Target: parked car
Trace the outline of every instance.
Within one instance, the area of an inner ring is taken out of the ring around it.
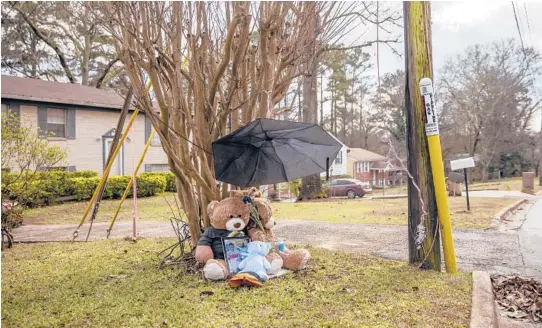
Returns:
[[[362,182],[354,179],[337,179],[332,181],[327,187],[328,187],[326,191],[328,197],[347,197],[351,199],[358,197],[362,197],[368,192],[364,188]]]
[[[362,186],[366,193],[370,193],[372,192],[372,188],[370,183],[368,182],[362,182]]]

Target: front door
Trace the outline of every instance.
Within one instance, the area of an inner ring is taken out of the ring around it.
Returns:
[[[123,152],[124,148],[122,145],[121,148],[119,152],[116,157],[110,172],[110,175],[123,175],[124,173],[124,166],[123,164],[124,154]],[[113,142],[113,138],[105,137],[104,138],[104,145],[103,170],[105,171],[106,166],[108,157],[109,157],[109,152],[115,150],[110,150],[112,142]]]

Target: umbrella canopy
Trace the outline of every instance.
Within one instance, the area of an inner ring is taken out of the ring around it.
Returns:
[[[217,140],[212,144],[216,179],[234,185],[242,187],[256,186],[284,182],[326,171],[329,165],[336,157],[342,146],[338,141],[318,125],[305,123],[267,119],[257,119],[234,132]]]

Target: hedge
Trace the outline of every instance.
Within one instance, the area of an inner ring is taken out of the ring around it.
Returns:
[[[34,207],[53,204],[59,197],[72,196],[77,200],[90,199],[100,180],[96,172],[92,171],[66,172],[68,171],[50,171],[46,172],[37,172],[38,175],[33,182],[24,186],[20,183],[9,183],[17,177],[17,173],[6,173],[2,174],[2,195],[7,198],[16,199],[24,199],[24,204],[28,207]],[[142,174],[137,176],[136,181],[138,197],[147,197],[156,195],[167,190],[171,192],[171,186],[175,186],[175,178],[173,174],[163,173],[158,174]],[[117,199],[121,197],[127,185],[132,178],[129,176],[110,176],[105,188],[103,198],[110,198]],[[129,197],[132,197],[132,190],[130,190]]]
[[[165,191],[170,192],[176,192],[176,179],[175,175],[171,172],[148,172],[144,173],[141,173],[140,176],[163,176],[166,180],[166,187]]]
[[[166,181],[164,177],[160,176],[137,176],[136,181],[137,193],[138,197],[147,197],[154,196],[165,191],[166,187]],[[97,187],[101,179],[97,177],[93,177],[91,178],[73,178],[72,180],[74,184],[74,195],[77,200],[89,199]],[[108,179],[103,196],[104,199],[117,199],[121,198],[131,178],[130,176],[113,176]],[[132,198],[132,187],[129,192],[128,196]]]

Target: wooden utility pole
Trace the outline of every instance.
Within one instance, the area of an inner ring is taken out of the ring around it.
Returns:
[[[421,265],[424,269],[441,270],[440,240],[435,195],[427,140],[425,135],[424,112],[419,85],[420,80],[425,77],[433,79],[432,64],[430,18],[430,2],[404,2],[404,25],[406,82],[405,93],[406,125],[408,160],[408,169],[414,180],[409,179],[408,190],[408,217],[409,263]],[[424,234],[419,227],[421,222],[425,229]],[[420,243],[416,241],[424,240]]]

